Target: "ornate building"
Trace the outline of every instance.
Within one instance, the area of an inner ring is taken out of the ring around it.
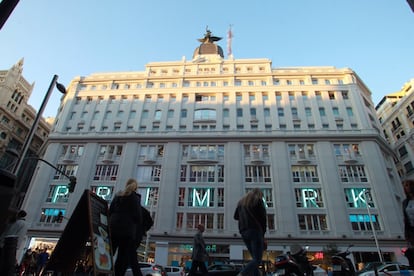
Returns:
[[[29,83],[22,75],[23,69],[23,59],[7,70],[0,71],[0,168],[12,172],[16,162],[16,157],[20,152],[22,146],[32,126],[36,116],[36,110],[28,104],[28,101],[33,89],[34,85]],[[41,119],[27,154],[40,156],[41,147],[47,138],[52,126],[43,119]],[[17,184],[21,197],[16,204],[20,205],[33,173],[36,161],[34,160],[26,160],[23,165],[23,169],[20,174]]]
[[[378,117],[382,126],[384,134],[387,140],[396,153],[398,158],[396,159],[398,172],[401,178],[405,178],[414,179],[414,92],[414,79],[412,79],[405,84],[399,92],[386,95],[376,107]]]
[[[393,160],[393,152],[383,137],[369,90],[356,73],[348,68],[322,67],[273,67],[270,59],[243,59],[225,58],[222,49],[216,42],[220,40],[208,31],[190,60],[148,63],[144,71],[99,73],[73,79],[61,104],[56,122],[49,138],[44,158],[69,175],[75,175],[79,181],[73,194],[68,192],[66,177],[41,163],[24,206],[29,212],[31,247],[39,240],[58,238],[68,220],[56,221],[59,211],[69,218],[85,188],[89,189],[109,202],[130,176],[138,179],[143,203],[152,213],[156,225],[148,232],[149,256],[161,264],[181,263],[189,258],[196,224],[203,223],[206,227],[205,238],[211,258],[216,260],[249,258],[238,231],[233,215],[238,199],[253,187],[262,189],[267,209],[268,227],[266,235],[269,245],[266,258],[274,260],[275,255],[288,250],[292,244],[307,245],[317,259],[326,246],[334,245],[341,249],[353,244],[355,262],[378,260],[378,249],[372,237],[377,236],[381,252],[386,260],[405,261],[400,249],[405,246],[400,208],[403,192]]]

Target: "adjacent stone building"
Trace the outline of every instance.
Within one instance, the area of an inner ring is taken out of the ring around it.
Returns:
[[[0,71],[0,164],[0,168],[12,172],[16,163],[16,156],[20,154],[20,151],[37,115],[36,110],[27,103],[34,87],[34,83],[30,84],[23,76],[23,58],[9,69]],[[51,129],[51,125],[41,118],[31,144],[27,152],[27,156],[41,156],[41,148]],[[21,204],[32,175],[36,164],[36,160],[25,160],[23,164],[23,168],[16,184],[20,192],[17,201],[18,206]]]
[[[400,177],[410,179],[414,179],[414,96],[414,79],[411,79],[409,82],[405,83],[400,91],[385,96],[376,107],[377,113],[386,138],[397,155],[396,163]]]

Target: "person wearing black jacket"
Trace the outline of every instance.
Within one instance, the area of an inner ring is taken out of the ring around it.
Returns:
[[[404,232],[405,238],[408,244],[408,248],[405,254],[409,262],[410,267],[414,269],[414,180],[403,180],[403,186],[406,197],[403,202],[402,206],[404,218]]]
[[[139,200],[135,193],[138,187],[138,182],[134,179],[129,179],[126,183],[125,189],[117,193],[110,205],[109,211],[112,240],[113,253],[118,250],[117,258],[115,264],[115,276],[123,276],[125,273],[130,264],[134,276],[141,276],[142,274],[139,268],[135,244],[137,228],[142,226],[142,216],[141,205]]]
[[[142,222],[141,226],[136,228],[136,238],[135,240],[137,250],[142,242],[143,236],[145,236],[147,231],[153,226],[154,222],[149,211],[141,205],[141,210]],[[141,202],[141,196],[139,193],[135,193],[138,198],[139,202]]]
[[[238,221],[238,225],[239,231],[246,246],[251,255],[252,259],[242,270],[239,274],[239,276],[251,275],[255,276],[259,276],[259,266],[262,261],[263,253],[265,249],[265,243],[264,236],[267,226],[267,216],[265,206],[263,200],[263,194],[261,190],[256,188],[249,192],[243,197],[239,201],[234,214],[234,219]]]

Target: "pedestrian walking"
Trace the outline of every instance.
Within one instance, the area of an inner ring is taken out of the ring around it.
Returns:
[[[11,220],[7,225],[0,238],[1,255],[0,260],[0,275],[8,276],[11,275],[15,275],[16,271],[16,253],[18,249],[22,246],[27,230],[27,224],[25,218],[27,214],[24,210],[20,210]]]
[[[208,272],[205,262],[208,257],[208,254],[206,250],[205,242],[203,237],[203,233],[205,229],[204,225],[200,224],[197,227],[197,232],[194,237],[193,246],[192,258],[192,262],[189,274],[189,276],[194,276],[199,272],[203,276],[207,276]]]
[[[117,258],[115,264],[115,276],[124,276],[126,270],[130,265],[134,276],[142,276],[141,272],[139,268],[135,242],[137,227],[140,227],[142,223],[141,206],[140,202],[136,194],[138,184],[136,180],[131,178],[126,183],[125,189],[117,193],[110,205],[109,211],[112,240],[113,252],[117,251]]]
[[[239,274],[239,276],[245,276],[249,275],[260,276],[259,267],[262,261],[263,253],[265,249],[265,241],[264,236],[267,226],[267,216],[265,206],[263,200],[263,194],[261,190],[256,187],[239,200],[237,207],[234,214],[234,219],[238,221],[238,228],[244,242],[252,258],[252,260],[243,268]]]
[[[47,263],[49,259],[49,253],[47,252],[47,248],[44,248],[41,253],[40,252],[37,256],[37,276],[41,276],[43,274],[44,268],[45,268]]]

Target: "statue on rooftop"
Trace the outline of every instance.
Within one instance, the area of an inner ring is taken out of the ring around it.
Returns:
[[[212,36],[211,32],[208,28],[208,25],[206,28],[206,35],[205,33],[204,38],[198,39],[199,42],[206,43],[212,43],[216,41],[218,41],[222,39],[221,37]]]

